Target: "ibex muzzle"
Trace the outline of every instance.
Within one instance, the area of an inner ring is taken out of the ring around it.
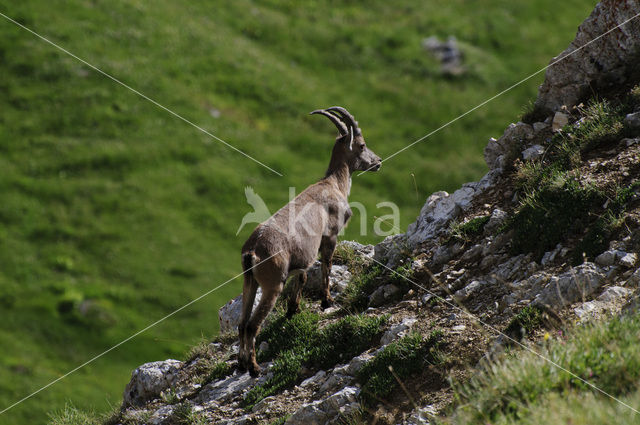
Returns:
[[[323,309],[329,307],[333,301],[329,291],[329,276],[338,233],[346,224],[352,214],[348,204],[352,172],[357,171],[378,171],[381,166],[381,159],[367,147],[357,122],[345,108],[335,106],[326,109],[316,110],[310,113],[324,115],[336,125],[340,133],[334,144],[329,165],[324,178],[307,188],[267,220],[257,226],[242,248],[242,264],[244,272],[243,299],[243,311],[239,328],[240,348],[238,358],[239,367],[250,371],[252,376],[258,375],[260,369],[256,361],[255,350],[255,338],[263,321],[272,309],[289,276],[296,276],[295,285],[288,303],[287,315],[291,316],[299,310],[301,292],[307,278],[306,272],[320,252],[322,268],[323,290],[321,305]],[[252,310],[258,286],[262,287],[262,297],[253,315]]]

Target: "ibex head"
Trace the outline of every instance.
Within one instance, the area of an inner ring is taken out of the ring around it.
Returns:
[[[332,162],[337,161],[347,163],[349,167],[350,172],[357,171],[376,171],[380,169],[381,165],[381,159],[371,150],[367,147],[357,122],[354,118],[344,107],[334,106],[326,109],[322,109],[313,111],[309,114],[320,114],[325,116],[331,120],[338,129],[340,133],[336,140],[332,154]]]

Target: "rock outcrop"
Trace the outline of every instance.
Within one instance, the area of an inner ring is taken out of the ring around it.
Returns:
[[[597,5],[592,13],[580,26],[574,40],[565,51],[551,60],[550,66],[546,71],[545,80],[539,90],[536,106],[551,111],[557,111],[563,106],[571,107],[587,99],[595,91],[625,85],[638,76],[637,60],[640,56],[640,19],[630,19],[640,13],[640,4],[635,0],[603,0]]]

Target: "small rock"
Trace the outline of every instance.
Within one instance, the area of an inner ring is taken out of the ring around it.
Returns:
[[[466,328],[466,326],[464,325],[457,325],[450,328],[455,332],[460,332],[465,330]]]
[[[593,301],[589,301],[582,304],[574,309],[575,314],[581,319],[593,316],[593,314],[599,310],[599,306],[597,302]]]
[[[640,142],[640,138],[626,138],[621,140],[621,142],[625,144],[628,148],[629,147]]]
[[[456,292],[452,297],[458,302],[462,302],[467,300],[471,295],[474,292],[487,282],[482,281],[474,280],[464,288]]]
[[[183,362],[176,360],[166,360],[154,362],[144,364],[133,371],[130,382],[126,386],[123,397],[123,406],[141,406],[146,402],[155,398],[159,397],[160,393],[174,383]]]
[[[633,113],[627,114],[624,120],[624,124],[630,128],[635,129],[636,129],[640,128],[640,112],[637,112]]]
[[[463,55],[458,46],[456,38],[450,35],[447,41],[440,41],[436,35],[423,39],[422,44],[423,48],[432,54],[440,61],[442,74],[456,76],[464,73],[464,69],[462,65]]]
[[[535,133],[539,133],[539,132],[544,130],[550,126],[547,123],[543,122],[536,122],[532,125]]]
[[[365,353],[353,358],[349,363],[346,368],[346,372],[350,375],[354,376],[362,367],[367,362],[373,358],[373,355],[366,353]]]
[[[537,159],[543,155],[545,151],[544,147],[537,144],[527,149],[522,152],[522,156],[525,161],[528,161]]]
[[[240,295],[228,302],[220,308],[218,313],[220,326],[220,334],[231,333],[237,333],[237,328],[240,322],[242,313],[242,295]],[[253,309],[255,310],[261,298],[262,292],[259,287],[254,302]]]
[[[269,345],[267,341],[262,341],[259,346],[259,351],[267,351],[269,347]]]
[[[631,268],[636,264],[637,260],[637,254],[635,253],[627,253],[621,257],[619,261],[620,264],[625,267],[630,268]]]
[[[323,381],[327,374],[324,370],[319,370],[316,374],[309,378],[308,378],[301,383],[300,387],[304,388],[323,382]]]
[[[611,266],[615,263],[615,259],[619,257],[619,251],[615,250],[607,250],[595,258],[595,263],[603,267]]]
[[[417,319],[413,318],[405,318],[401,323],[391,326],[391,328],[385,332],[381,339],[381,345],[386,345],[405,335],[410,328],[416,323]]]
[[[553,132],[557,132],[561,130],[564,126],[568,124],[569,118],[570,117],[566,114],[561,112],[556,112],[553,119],[552,124],[552,130]]]
[[[369,300],[369,306],[373,307],[377,307],[381,306],[391,299],[395,295],[401,290],[395,285],[391,284],[387,284],[378,288],[370,295]]]
[[[495,208],[492,212],[490,217],[484,228],[485,235],[491,235],[495,233],[502,226],[505,221],[507,217],[507,213],[499,208]]]
[[[608,287],[598,298],[597,297],[598,301],[609,302],[615,301],[621,298],[625,297],[631,293],[632,291],[626,288],[618,286]]]

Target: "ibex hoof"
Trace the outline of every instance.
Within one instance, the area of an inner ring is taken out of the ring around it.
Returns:
[[[321,303],[321,308],[324,310],[334,305],[334,300],[331,298],[327,298],[329,299],[323,299]]]
[[[299,305],[295,307],[289,307],[286,314],[286,318],[289,319],[293,317],[296,314],[300,312],[300,308]]]
[[[249,366],[249,372],[251,376],[252,377],[256,377],[260,374],[261,370],[260,366],[259,366],[256,364]]]

